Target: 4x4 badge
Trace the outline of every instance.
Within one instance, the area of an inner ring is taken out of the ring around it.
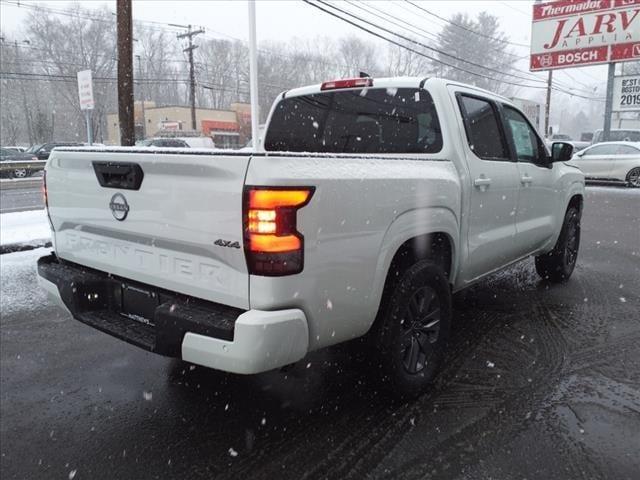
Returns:
[[[232,248],[236,248],[240,249],[241,247],[238,241],[234,241],[234,242],[226,240],[220,239],[219,239],[214,242],[215,245],[219,246]]]

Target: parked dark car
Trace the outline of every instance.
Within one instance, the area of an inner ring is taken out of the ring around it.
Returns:
[[[77,142],[52,142],[48,143],[35,145],[28,149],[26,153],[34,154],[39,160],[47,160],[53,148],[57,147],[72,146],[81,146],[84,144]]]
[[[33,161],[38,159],[34,154],[17,152],[16,151],[3,148],[0,148],[0,162],[23,161]],[[0,177],[5,178],[24,178],[31,175],[34,171],[32,169],[25,167],[19,167],[8,170],[0,169]]]

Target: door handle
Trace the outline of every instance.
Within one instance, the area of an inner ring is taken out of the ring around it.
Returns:
[[[522,185],[524,185],[531,184],[533,180],[533,177],[532,177],[527,174],[526,174],[521,177],[521,181]]]
[[[475,179],[474,182],[474,186],[478,187],[481,191],[485,191],[491,183],[491,179],[487,178],[483,175],[479,176],[481,177]]]

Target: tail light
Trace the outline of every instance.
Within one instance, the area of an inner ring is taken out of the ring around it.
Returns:
[[[54,231],[53,223],[52,223],[49,210],[48,201],[47,183],[46,180],[46,170],[43,171],[43,176],[42,191],[45,208],[46,213],[49,224],[52,231]]]
[[[321,90],[330,90],[348,88],[365,87],[369,87],[373,86],[373,79],[368,77],[364,78],[358,78],[337,80],[325,82],[321,84]]]
[[[297,211],[308,203],[314,191],[314,187],[245,187],[244,196],[244,245],[249,273],[256,275],[269,276],[279,276],[295,274],[302,271],[304,259],[304,237],[297,229]]]
[[[48,198],[47,194],[46,175],[46,171],[43,171],[43,175],[42,192],[45,208],[48,212]]]

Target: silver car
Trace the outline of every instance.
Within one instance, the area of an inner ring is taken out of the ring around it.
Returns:
[[[622,182],[631,187],[640,187],[640,142],[603,142],[591,146],[575,154],[570,162],[583,171],[587,180],[612,181]]]

